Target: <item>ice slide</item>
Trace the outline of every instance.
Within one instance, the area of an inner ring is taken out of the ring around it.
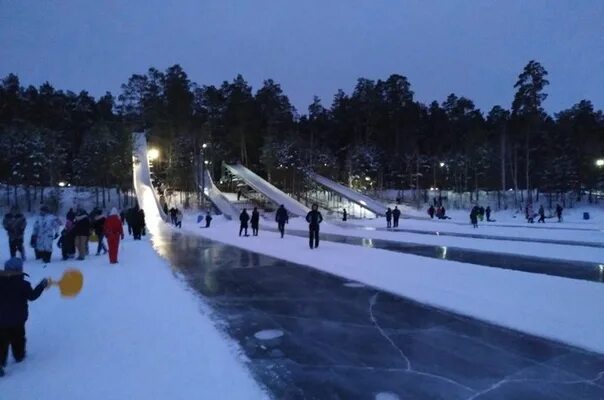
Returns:
[[[348,187],[333,181],[325,177],[315,173],[310,173],[310,178],[322,186],[337,193],[348,200],[365,208],[379,216],[385,216],[386,206],[375,200]]]
[[[158,220],[168,221],[168,217],[163,211],[158,198],[151,181],[150,170],[147,155],[148,150],[146,137],[144,132],[133,133],[133,179],[134,187],[137,197],[139,207],[145,210],[145,217],[147,221]]]
[[[203,193],[218,210],[228,219],[236,219],[239,214],[239,211],[224,195],[215,185],[207,169],[204,172],[204,183]]]
[[[277,188],[241,164],[233,164],[235,165],[224,164],[229,171],[231,173],[244,181],[256,191],[260,193],[277,205],[283,204],[291,215],[300,216],[305,216],[311,210]]]

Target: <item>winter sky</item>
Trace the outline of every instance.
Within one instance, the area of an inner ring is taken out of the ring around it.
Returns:
[[[559,111],[585,98],[592,100],[597,108],[604,108],[604,0],[427,0],[303,0],[178,0],[0,0],[0,76],[16,72],[24,85],[38,85],[48,80],[56,87],[76,91],[85,89],[97,97],[108,90],[116,94],[132,73],[143,73],[152,65],[162,70],[175,63],[181,64],[192,80],[202,84],[218,84],[240,73],[256,88],[268,77],[279,82],[298,110],[304,114],[315,93],[328,106],[338,88],[350,93],[358,77],[378,79],[397,72],[408,77],[418,100],[426,102],[436,99],[440,102],[451,92],[469,97],[484,111],[497,103],[509,108],[514,92],[513,85],[523,66],[531,59],[539,60],[550,73],[549,97],[544,105],[549,112]]]

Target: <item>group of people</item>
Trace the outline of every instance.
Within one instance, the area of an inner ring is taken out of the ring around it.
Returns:
[[[542,204],[540,206],[537,213],[534,213],[533,205],[530,201],[525,207],[525,217],[528,223],[534,223],[534,218],[538,216],[537,223],[545,223],[545,210]],[[558,220],[558,222],[562,222],[562,215],[563,209],[561,205],[557,203],[555,210],[555,214]]]
[[[175,227],[182,228],[183,214],[181,210],[174,207],[173,207],[168,210],[168,207],[166,203],[164,203],[164,213],[169,214],[171,222]]]
[[[319,247],[319,239],[320,225],[324,219],[318,208],[318,204],[313,204],[310,211],[306,214],[306,220],[309,225],[309,247],[312,249]],[[251,226],[253,236],[258,236],[260,215],[260,214],[256,206],[254,208],[250,216],[245,208],[241,212],[239,217],[240,221],[240,225],[239,236],[248,237],[248,222]],[[284,205],[280,205],[275,214],[275,218],[281,238],[283,238],[285,233],[285,226],[289,221],[289,215]]]
[[[431,219],[435,217],[439,219],[449,219],[451,218],[446,215],[446,210],[444,206],[440,205],[435,206],[431,204],[427,211]]]
[[[478,205],[474,205],[470,212],[470,220],[473,227],[476,228],[478,227],[478,221],[484,221],[485,215],[487,222],[492,222],[491,215],[492,210],[488,205],[486,209],[483,207]]]
[[[389,206],[385,213],[386,220],[387,224],[387,228],[397,228],[398,226],[401,213],[397,206],[396,205],[393,211]]]
[[[120,240],[124,238],[123,224],[126,220],[130,233],[139,241],[144,229],[144,212],[136,206],[120,214],[115,207],[106,216],[99,208],[95,208],[89,213],[81,207],[70,208],[66,215],[65,224],[45,206],[41,206],[39,215],[35,220],[29,243],[34,250],[35,258],[49,264],[51,260],[54,240],[58,239],[57,247],[61,249],[62,260],[74,259],[83,260],[89,255],[89,242],[97,242],[96,255],[109,254],[109,261],[113,264],[117,263],[118,250]],[[17,206],[13,206],[3,219],[3,226],[7,233],[9,240],[9,251],[12,258],[19,255],[21,260],[26,261],[26,254],[24,246],[24,235],[27,224],[27,220]]]

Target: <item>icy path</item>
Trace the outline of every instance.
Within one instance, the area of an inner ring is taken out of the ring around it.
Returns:
[[[188,290],[187,286],[154,251],[148,241],[136,242],[127,239],[122,246],[119,266],[110,266],[106,256],[92,256],[85,262],[56,260],[59,255],[55,252],[53,262],[44,269],[37,261],[27,261],[26,270],[34,283],[47,276],[60,277],[65,267],[79,267],[85,275],[85,285],[79,297],[71,300],[61,299],[56,290],[47,291],[38,301],[30,304],[30,319],[27,325],[28,343],[28,358],[21,365],[9,362],[6,378],[0,378],[0,399],[53,399],[72,400],[141,399],[188,399],[197,398],[260,399],[266,397],[245,368],[237,346],[214,326],[206,306]],[[3,230],[0,234],[0,254],[3,261],[7,256],[6,237]]]
[[[288,236],[283,241],[273,232],[261,231],[261,237],[241,238],[237,236],[238,228],[236,223],[217,224],[208,230],[199,228],[187,221],[184,228],[188,231],[243,248],[305,265],[428,304],[529,333],[562,341],[592,350],[604,353],[604,314],[594,311],[594,304],[604,304],[604,284],[493,268],[486,268],[458,262],[432,259],[382,250],[329,242],[324,242],[318,251],[309,251],[307,239]]]
[[[535,399],[539,398],[598,399],[604,396],[604,356],[582,351],[572,347],[512,331],[427,306],[299,264],[210,240],[174,229],[162,231],[153,238],[157,250],[183,273],[190,285],[204,297],[229,334],[239,342],[249,358],[252,371],[272,392],[276,399],[417,399],[440,398],[466,400],[481,398]],[[260,238],[238,238],[240,243],[258,245],[261,239],[268,246],[288,251],[299,245],[299,238],[276,239],[265,231]],[[314,252],[297,250],[309,260],[327,252],[333,255],[335,250],[346,251],[346,246],[335,248],[327,242],[326,247]],[[374,261],[380,254],[374,251]]]

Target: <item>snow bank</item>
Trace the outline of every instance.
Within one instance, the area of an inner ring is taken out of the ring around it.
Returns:
[[[28,341],[28,358],[21,364],[9,363],[6,377],[0,379],[0,399],[99,399],[191,399],[195,398],[258,399],[267,397],[254,381],[243,364],[243,356],[238,354],[236,346],[214,326],[206,306],[197,298],[154,251],[148,241],[137,242],[126,239],[120,252],[120,264],[111,267],[106,256],[91,256],[85,261],[57,261],[60,252],[55,252],[53,261],[46,269],[37,261],[27,261],[25,267],[32,284],[47,276],[59,278],[65,268],[74,267],[80,268],[86,277],[82,293],[76,299],[61,299],[56,288],[45,292],[39,300],[30,304],[30,319],[27,325]],[[8,247],[5,232],[0,232],[0,255],[3,260],[7,258]]]
[[[281,240],[276,233],[261,231],[265,221],[261,222],[260,237],[237,237],[238,227],[236,223],[219,221],[209,229],[200,229],[188,218],[183,229],[218,241],[305,265],[353,280],[428,304],[529,333],[569,343],[587,349],[604,353],[604,314],[593,309],[604,303],[604,285],[595,283],[493,268],[488,268],[456,262],[438,260],[374,249],[335,243],[323,242],[318,250],[310,250],[306,239],[288,236]]]

